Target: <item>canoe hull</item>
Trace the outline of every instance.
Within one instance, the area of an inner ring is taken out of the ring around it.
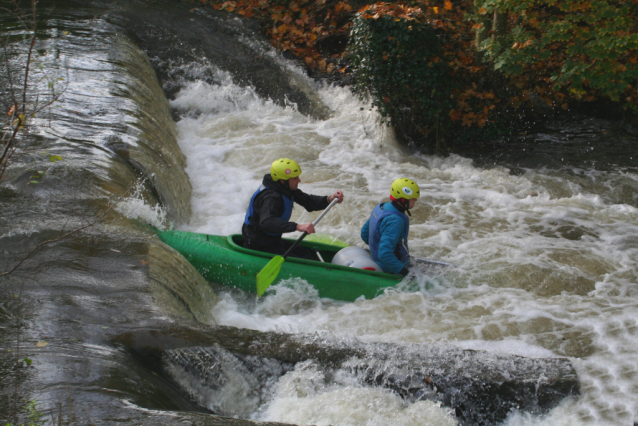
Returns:
[[[161,240],[182,254],[208,281],[256,293],[256,274],[271,260],[274,255],[241,247],[241,235],[221,236],[194,233],[174,231],[157,231]],[[353,301],[362,296],[369,299],[376,297],[389,287],[395,286],[402,280],[401,276],[346,267],[329,263],[333,257],[342,247],[316,242],[305,242],[301,245],[309,248],[319,250],[326,263],[288,257],[282,266],[278,277],[273,284],[285,279],[298,277],[306,281],[318,290],[319,296],[338,300]]]

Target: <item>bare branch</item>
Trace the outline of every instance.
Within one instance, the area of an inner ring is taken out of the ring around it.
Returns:
[[[4,46],[5,60],[5,64],[7,71],[7,75],[9,86],[9,91],[11,95],[11,99],[13,104],[17,109],[17,102],[18,104],[17,97],[15,91],[15,86],[13,81],[10,63],[9,58],[9,54],[7,50],[9,41],[9,37],[8,35]]]
[[[18,124],[16,124],[11,136],[7,142],[3,153],[0,157],[0,165],[2,165],[2,168],[0,168],[0,177],[2,176],[8,164],[8,160],[11,156],[15,150],[14,146],[14,142],[17,134],[21,127],[23,123],[22,118],[18,117]]]
[[[23,97],[22,112],[26,117],[27,94],[28,92],[28,80],[30,69],[31,59],[36,40],[37,34],[35,30],[34,30],[30,45],[28,52],[26,64],[26,68],[24,76],[24,84],[22,93]]]
[[[51,94],[41,99],[40,92],[31,88],[30,80],[32,71],[31,64],[37,40],[37,31],[36,0],[30,0],[31,12],[29,18],[25,13],[19,0],[7,1],[14,7],[12,11],[6,8],[0,8],[6,10],[19,21],[30,34],[24,70],[18,81],[14,80],[14,73],[11,66],[9,47],[10,36],[7,36],[4,45],[4,59],[8,83],[8,91],[12,104],[8,105],[3,101],[10,114],[8,124],[1,139],[2,143],[0,147],[0,180],[4,176],[10,160],[17,149],[19,131],[24,130],[26,133],[29,129],[27,122],[37,114],[57,101],[66,91],[68,87],[68,68],[64,88],[60,91],[56,92],[54,88],[54,79],[45,72],[42,80],[32,83],[35,85],[48,80]],[[35,96],[29,96],[31,91],[35,91]],[[18,85],[22,86],[17,90]],[[27,101],[31,97],[31,102]]]

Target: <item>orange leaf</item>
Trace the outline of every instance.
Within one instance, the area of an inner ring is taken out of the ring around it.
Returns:
[[[480,8],[478,11],[478,13],[482,15],[482,14],[486,14],[487,13],[487,9],[485,8]]]
[[[233,12],[236,6],[235,2],[231,1],[227,1],[222,4],[222,9],[223,9],[229,12]]]
[[[470,127],[473,121],[472,118],[467,115],[462,117],[462,125],[465,126]]]
[[[438,8],[439,7],[434,7],[432,8],[434,13],[437,14],[439,13]]]
[[[447,0],[445,0],[444,7],[447,10],[452,10],[452,5],[451,1]]]

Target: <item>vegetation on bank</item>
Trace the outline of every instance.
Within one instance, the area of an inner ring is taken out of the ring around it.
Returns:
[[[638,1],[588,0],[412,0],[388,3],[359,0],[191,0],[260,20],[274,47],[298,56],[313,71],[349,78],[357,92],[372,99],[373,103],[395,128],[402,139],[414,142],[435,151],[448,151],[456,144],[486,136],[493,137],[496,132],[519,125],[521,120],[558,113],[583,104],[605,104],[626,117],[636,118],[638,99]]]

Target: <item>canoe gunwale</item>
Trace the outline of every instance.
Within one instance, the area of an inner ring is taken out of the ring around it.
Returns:
[[[334,269],[346,271],[350,273],[362,274],[371,277],[382,277],[386,279],[390,277],[398,282],[402,280],[403,276],[382,272],[372,271],[334,264],[330,262],[323,262],[300,258],[288,257],[285,262],[290,262],[308,265],[314,268],[319,267],[330,270]],[[234,250],[249,255],[271,259],[275,256],[274,254],[245,248],[236,243],[234,238],[239,237],[241,238],[241,234],[231,234],[226,237],[229,246]],[[339,250],[343,249],[344,247],[317,242],[309,242],[305,244],[302,241],[302,246],[319,247],[324,247],[330,251],[334,248],[335,253]],[[285,239],[294,243],[295,240]],[[210,237],[221,237],[212,235]]]

